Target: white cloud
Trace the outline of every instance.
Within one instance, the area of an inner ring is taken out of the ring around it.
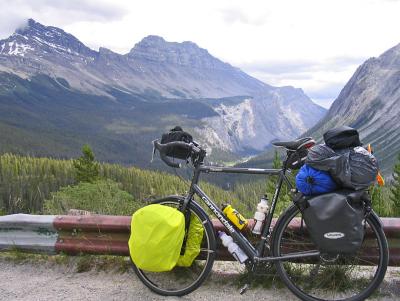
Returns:
[[[126,13],[121,6],[113,5],[112,1],[98,0],[36,0],[32,1],[26,0],[16,0],[10,1],[4,0],[0,0],[0,38],[10,34],[26,20],[32,18],[39,22],[51,25],[63,27],[83,20],[90,22],[108,22],[123,17]]]
[[[0,0],[0,38],[8,35],[26,18],[32,17],[43,24],[58,26],[78,37],[83,42],[94,49],[103,46],[120,53],[126,53],[145,36],[152,34],[163,36],[168,41],[181,41],[190,40],[207,49],[212,54],[271,84],[278,85],[294,85],[302,88],[314,99],[334,99],[360,63],[367,57],[380,55],[384,51],[400,42],[400,19],[397,15],[400,11],[400,1],[360,0],[251,0],[247,1],[235,0],[167,0],[126,1],[122,0],[66,0],[60,1],[42,0],[28,1],[18,0],[10,1]]]
[[[289,85],[299,87],[305,90],[308,95],[316,102],[325,106],[331,103],[338,95],[340,91],[355,71],[358,66],[364,62],[367,58],[345,57],[333,57],[318,61],[307,60],[281,61],[271,61],[257,62],[248,64],[244,64],[239,67],[256,77],[270,84],[280,86]]]

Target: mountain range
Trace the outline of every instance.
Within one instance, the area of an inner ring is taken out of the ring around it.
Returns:
[[[168,42],[157,36],[148,36],[138,43],[127,53],[122,55],[105,48],[96,51],[86,46],[75,37],[59,28],[43,25],[29,18],[25,27],[17,29],[9,38],[0,41],[0,141],[0,152],[8,151],[26,154],[62,157],[70,157],[79,154],[80,146],[85,143],[92,144],[100,160],[147,166],[151,147],[150,142],[177,124],[194,133],[195,138],[206,145],[214,160],[233,160],[245,155],[256,154],[266,149],[273,140],[295,138],[317,123],[325,115],[326,110],[312,102],[302,90],[294,87],[273,87],[218,59],[192,42]]]
[[[391,172],[397,156],[400,152],[400,43],[398,45],[386,51],[378,57],[369,59],[362,64],[356,71],[344,87],[337,98],[333,103],[326,116],[305,134],[321,139],[323,132],[330,128],[341,125],[349,125],[359,130],[361,141],[365,144],[371,144],[380,163],[380,167],[387,175]]]
[[[374,150],[381,169],[385,175],[391,175],[397,156],[400,152],[400,43],[398,45],[388,50],[378,57],[374,57],[367,60],[357,69],[335,100],[325,116],[319,122],[301,136],[311,136],[319,142],[323,142],[322,135],[329,129],[342,125],[347,125],[358,129],[362,144],[371,144]],[[245,166],[270,166],[273,158],[273,151],[269,151],[254,158],[243,165]]]

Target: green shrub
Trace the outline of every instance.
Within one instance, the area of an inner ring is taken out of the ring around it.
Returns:
[[[51,198],[45,201],[44,206],[44,212],[48,214],[65,214],[71,209],[87,210],[88,211],[99,214],[118,215],[130,215],[136,210],[143,205],[133,199],[132,195],[121,189],[119,184],[111,180],[99,180],[92,183],[86,182],[82,182],[75,186],[69,186],[61,188],[58,192],[52,193]]]

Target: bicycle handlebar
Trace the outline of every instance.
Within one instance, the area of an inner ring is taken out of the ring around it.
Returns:
[[[165,144],[161,144],[157,140],[153,141],[154,148],[158,150],[160,154],[160,157],[164,163],[165,163],[169,166],[175,168],[180,168],[182,164],[174,162],[166,155],[169,151],[170,151],[175,147],[180,147],[185,149],[189,151],[187,152],[198,154],[201,152],[201,149],[193,144],[186,143],[181,141],[170,142]]]

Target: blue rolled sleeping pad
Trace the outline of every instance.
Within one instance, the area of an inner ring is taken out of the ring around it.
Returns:
[[[301,167],[296,177],[296,186],[299,191],[305,195],[316,195],[331,192],[336,190],[337,186],[335,182],[330,175],[329,172],[318,170],[306,164]]]

